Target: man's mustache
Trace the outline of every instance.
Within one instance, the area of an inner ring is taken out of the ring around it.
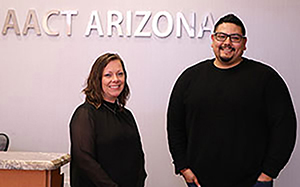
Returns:
[[[232,49],[230,50],[235,51],[237,50],[233,47],[229,45],[225,46],[221,46],[218,48],[223,50],[227,48]]]

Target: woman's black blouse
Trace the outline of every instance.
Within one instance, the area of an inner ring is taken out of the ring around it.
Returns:
[[[98,109],[86,102],[79,106],[75,111],[72,117],[70,124],[71,152],[70,174],[72,187],[143,187],[146,176],[144,165],[144,155],[139,134],[135,120],[131,112],[127,109],[119,110],[117,104],[106,102],[104,101]]]

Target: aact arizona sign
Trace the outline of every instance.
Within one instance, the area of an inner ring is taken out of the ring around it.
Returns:
[[[106,30],[103,29],[102,21],[103,17],[99,17],[99,11],[93,10],[90,15],[86,25],[85,33],[83,33],[86,37],[90,36],[92,32],[96,32],[101,37],[113,35],[113,28],[115,28],[117,35],[121,37],[127,36],[128,37],[150,37],[154,35],[158,37],[163,38],[170,36],[174,30],[175,26],[176,38],[182,38],[182,31],[184,28],[189,38],[202,38],[205,32],[212,32],[214,23],[213,17],[211,13],[206,14],[201,20],[200,23],[196,18],[196,13],[194,12],[189,13],[189,19],[181,12],[177,12],[175,17],[167,11],[160,11],[154,14],[150,11],[126,11],[125,16],[119,11],[115,10],[107,11],[106,16]],[[41,27],[45,33],[50,36],[58,36],[62,33],[56,28],[50,28],[49,23],[48,25],[50,19],[55,16],[65,16],[64,20],[67,28],[66,35],[68,36],[72,36],[72,17],[77,16],[79,14],[78,10],[50,10],[42,18],[41,23],[38,19],[37,10],[31,9],[28,11],[22,32],[20,30],[19,20],[14,9],[9,9],[7,12],[2,31],[2,35],[6,35],[13,32],[17,35],[27,35],[29,30],[33,30],[36,34],[38,36],[42,35]],[[151,29],[146,31],[144,27],[150,27]],[[133,19],[136,17],[140,19]],[[134,24],[135,28],[132,28]]]

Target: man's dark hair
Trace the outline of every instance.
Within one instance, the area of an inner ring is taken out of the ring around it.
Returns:
[[[215,23],[214,32],[216,32],[218,26],[223,23],[232,23],[240,27],[242,31],[243,36],[247,35],[246,34],[246,30],[243,23],[238,17],[233,14],[228,14],[218,20],[216,24]]]

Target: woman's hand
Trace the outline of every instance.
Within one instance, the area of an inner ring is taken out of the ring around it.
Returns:
[[[262,174],[258,177],[257,181],[264,182],[268,182],[272,180],[272,178],[267,175],[263,173],[260,173]]]
[[[199,187],[200,187],[200,185],[197,179],[197,178],[191,170],[187,168],[188,169],[184,169],[180,171],[184,178],[187,183],[194,183]]]

